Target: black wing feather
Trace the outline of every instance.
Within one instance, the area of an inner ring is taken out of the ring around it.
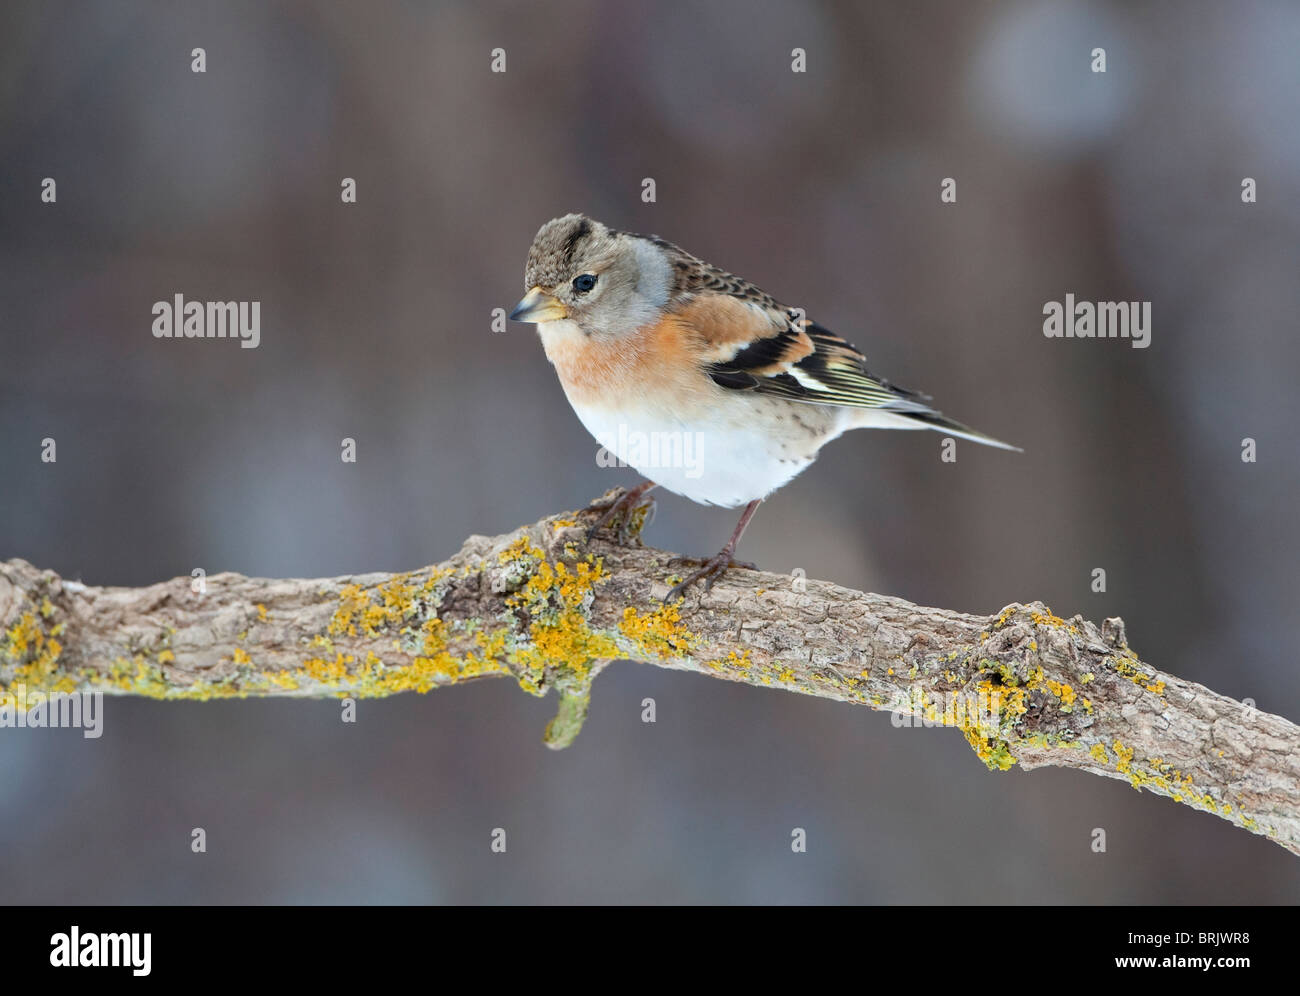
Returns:
[[[804,402],[853,407],[887,408],[904,412],[925,410],[925,395],[895,386],[871,373],[862,354],[852,345],[816,323],[801,322],[802,330],[813,341],[814,351],[791,366],[804,375],[802,379],[789,373],[769,373],[801,335],[801,330],[793,325],[778,335],[756,341],[728,360],[713,364],[707,369],[711,378],[722,387],[740,390],[752,390]]]

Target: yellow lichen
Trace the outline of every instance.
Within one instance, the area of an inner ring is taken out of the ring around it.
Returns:
[[[19,619],[7,632],[7,651],[12,657],[21,658],[25,655],[28,647],[34,644],[39,645],[45,636],[37,624],[34,616],[29,612],[24,612]]]
[[[508,655],[516,670],[521,687],[533,694],[541,692],[546,677],[566,690],[589,684],[591,666],[595,661],[619,656],[619,649],[614,639],[591,628],[585,613],[595,587],[605,576],[602,561],[590,559],[571,565],[540,560],[522,588],[506,600],[509,607],[526,611],[532,617],[526,639]],[[532,556],[541,552],[529,546],[520,546],[523,555]]]
[[[1077,627],[1051,612],[1050,608],[1046,613],[1032,612],[1030,616],[1032,622],[1037,625],[1042,625],[1060,629],[1065,629],[1071,633],[1078,633]]]
[[[529,646],[517,649],[510,659],[525,671],[526,687],[538,685],[537,677],[548,668],[562,668],[568,678],[582,681],[588,677],[590,664],[596,660],[619,657],[619,648],[613,639],[592,630],[580,612],[569,610],[562,613],[553,621],[534,622],[529,631]]]
[[[631,606],[626,607],[619,625],[619,631],[643,654],[660,658],[679,657],[690,653],[698,643],[697,638],[682,623],[679,610],[676,605],[663,605],[649,612],[641,612]]]
[[[980,759],[991,770],[1008,770],[1017,762],[1011,751],[1007,741],[986,736],[976,727],[964,727],[963,733]]]
[[[337,652],[334,661],[327,661],[321,658],[312,658],[304,662],[300,670],[310,679],[325,685],[338,685],[349,676],[348,665],[354,662],[354,656]]]
[[[1143,669],[1143,665],[1132,651],[1126,648],[1117,655],[1108,656],[1104,660],[1111,663],[1118,674],[1139,687],[1154,694],[1163,695],[1166,685],[1164,681],[1156,678],[1156,672],[1152,668],[1148,674]]]
[[[1074,689],[1068,684],[1049,679],[1044,682],[1050,692],[1060,700],[1060,712],[1065,713],[1072,712],[1076,694]]]
[[[357,636],[355,618],[365,609],[369,599],[361,587],[351,583],[343,588],[339,596],[339,605],[332,617],[327,629],[330,636]]]
[[[739,653],[734,650],[729,651],[727,659],[728,664],[734,668],[741,670],[748,670],[751,666],[750,652],[749,649],[745,649]]]
[[[535,545],[526,534],[515,540],[500,551],[497,557],[498,563],[505,564],[521,561],[535,561],[539,562],[545,560],[545,552]]]
[[[1115,740],[1111,746],[1118,758],[1117,769],[1120,773],[1125,774],[1129,773],[1131,769],[1131,765],[1134,755],[1134,750],[1123,745],[1119,740]]]
[[[55,680],[63,645],[54,636],[63,630],[61,625],[52,628],[49,635],[42,629],[35,614],[25,611],[5,633],[5,653],[17,665],[12,674],[12,683],[25,685],[38,690],[50,690]],[[42,613],[43,618],[48,618],[50,613]]]

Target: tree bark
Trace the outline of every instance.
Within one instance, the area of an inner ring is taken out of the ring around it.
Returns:
[[[589,510],[552,516],[499,537],[472,537],[445,563],[396,575],[376,573],[326,579],[258,579],[225,572],[200,581],[183,577],[141,588],[91,587],[13,559],[0,566],[0,726],[54,693],[136,694],[168,699],[261,696],[378,696],[506,676],[534,695],[556,689],[561,705],[544,738],[551,747],[568,746],[582,727],[594,677],[613,660],[626,659],[887,710],[907,721],[958,727],[989,768],[1064,766],[1114,778],[1214,814],[1300,854],[1300,727],[1152,667],[1130,650],[1122,620],[1060,619],[1040,602],[1013,603],[991,617],[927,607],[813,580],[733,568],[707,593],[696,588],[674,605],[661,601],[690,563],[639,543],[639,531],[651,502],[646,499],[632,515],[625,543],[584,535],[596,514]]]

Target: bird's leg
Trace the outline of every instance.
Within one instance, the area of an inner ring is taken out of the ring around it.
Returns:
[[[616,537],[620,545],[626,545],[631,536],[631,527],[632,513],[642,496],[657,486],[655,482],[647,480],[627,491],[619,498],[609,503],[603,514],[587,532],[586,542],[590,542],[594,535],[621,513],[622,520],[616,533]],[[595,503],[588,509],[599,510],[605,506],[599,503]]]
[[[716,581],[730,566],[753,566],[738,564],[731,559],[739,541],[762,499],[755,499],[746,506],[730,539],[717,555],[704,562],[702,567],[670,590],[664,599],[666,603],[684,595],[686,591],[697,581],[704,580],[706,593]]]

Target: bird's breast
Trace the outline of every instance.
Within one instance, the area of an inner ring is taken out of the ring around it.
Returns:
[[[629,399],[640,398],[652,406],[674,404],[688,407],[701,404],[716,387],[702,369],[687,334],[677,323],[666,319],[624,335],[614,336],[586,332],[571,319],[538,324],[537,328],[548,360],[552,363],[571,404],[595,407],[624,408]]]

